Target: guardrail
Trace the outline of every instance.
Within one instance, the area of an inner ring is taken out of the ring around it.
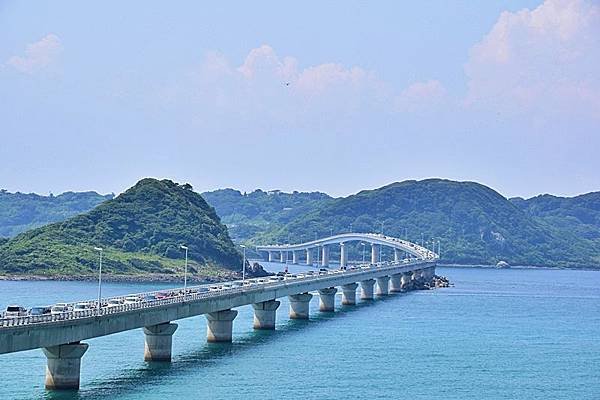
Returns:
[[[297,277],[280,280],[271,280],[266,278],[266,282],[257,282],[249,285],[198,292],[199,289],[226,284],[233,281],[192,286],[188,287],[185,294],[183,288],[166,289],[148,292],[110,297],[101,299],[101,303],[107,303],[112,300],[122,300],[128,297],[137,297],[142,299],[164,293],[177,293],[164,299],[142,300],[137,302],[97,308],[97,300],[84,301],[80,302],[63,303],[69,305],[74,305],[81,302],[96,304],[96,308],[85,310],[35,316],[25,316],[0,319],[0,328],[26,325],[54,323],[64,321],[98,317],[137,310],[159,307],[172,304],[180,304],[188,302],[200,301],[221,296],[248,292],[280,286],[284,287],[292,283],[311,281],[317,282],[339,274],[346,276],[360,275],[375,269],[383,271],[392,270],[402,266],[434,261],[438,258],[433,257],[416,260],[405,260],[398,262],[384,262],[373,264],[360,264],[345,270],[330,270],[325,273],[317,274],[299,273]],[[253,278],[253,280],[264,279],[264,278]]]

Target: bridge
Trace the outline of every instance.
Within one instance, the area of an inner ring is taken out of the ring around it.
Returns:
[[[435,273],[437,254],[415,244],[398,239],[372,234],[344,234],[298,245],[274,246],[258,246],[265,251],[295,251],[344,243],[350,240],[368,241],[374,245],[385,245],[402,250],[413,256],[379,263],[373,255],[371,262],[343,269],[312,271],[300,274],[196,286],[175,289],[102,299],[99,308],[96,300],[89,301],[93,308],[81,311],[70,311],[58,314],[7,318],[0,319],[0,354],[41,348],[47,358],[45,385],[47,389],[79,389],[81,360],[89,346],[84,340],[129,330],[142,328],[145,336],[144,359],[148,361],[171,361],[173,335],[177,329],[176,320],[205,314],[207,322],[207,342],[231,342],[233,323],[237,315],[236,306],[252,305],[254,312],[254,329],[275,329],[276,313],[280,305],[279,298],[289,297],[289,319],[309,319],[309,302],[318,292],[320,312],[335,312],[335,295],[340,287],[343,306],[356,304],[357,290],[360,283],[360,300],[366,300],[408,290],[415,283],[431,280]],[[120,303],[126,298],[139,300],[128,303]]]
[[[339,265],[344,268],[348,262],[348,254],[346,245],[348,242],[359,241],[365,245],[369,244],[371,248],[371,263],[374,264],[381,261],[380,248],[384,246],[394,249],[394,260],[397,262],[404,258],[430,259],[437,258],[437,254],[433,251],[414,243],[404,240],[380,234],[370,233],[344,233],[304,243],[279,245],[259,246],[256,247],[257,252],[267,252],[269,262],[278,262],[287,263],[290,252],[292,256],[292,264],[299,264],[303,253],[305,253],[303,264],[310,265],[314,264],[314,256],[316,251],[317,258],[316,263],[326,268],[330,263],[330,250],[333,245],[339,245],[340,251],[340,260]]]

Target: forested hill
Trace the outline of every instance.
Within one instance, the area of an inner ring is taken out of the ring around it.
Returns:
[[[560,230],[572,232],[581,238],[591,240],[600,245],[600,192],[593,192],[569,198],[563,197],[559,197],[546,194],[538,196],[525,200],[521,198],[513,198],[509,200],[530,215]]]
[[[193,191],[190,185],[180,185],[168,180],[144,179],[114,199],[106,201],[89,212],[70,218],[63,222],[52,224],[25,232],[0,245],[0,272],[36,274],[89,274],[95,270],[97,257],[96,246],[105,247],[105,264],[108,272],[118,274],[177,273],[183,266],[183,251],[179,245],[184,244],[188,245],[192,272],[202,275],[218,274],[223,267],[232,270],[241,270],[242,258],[228,235],[226,226],[222,224],[214,209],[205,202],[201,195]]]
[[[299,216],[287,224],[254,238],[252,242],[286,242],[289,236],[296,241],[313,239],[315,235],[323,236],[332,233],[355,231],[366,232],[380,232],[383,223],[384,233],[419,242],[423,236],[425,241],[440,240],[442,245],[443,262],[467,264],[494,264],[501,260],[520,265],[571,267],[598,267],[600,263],[600,248],[596,242],[554,224],[548,219],[540,219],[531,215],[531,210],[518,206],[490,188],[477,183],[429,179],[421,181],[404,181],[373,190],[367,190],[345,198],[334,199],[319,206],[307,214]]]
[[[250,193],[244,193],[231,189],[223,189],[202,193],[207,202],[214,207],[224,223],[229,227],[232,238],[236,240],[247,240],[257,236],[281,227],[295,218],[308,213],[317,207],[328,203],[333,199],[325,193],[315,192],[300,192],[286,193],[278,190],[270,191],[257,190]]]
[[[112,199],[114,195],[101,195],[95,192],[68,192],[55,196],[41,196],[36,194],[10,193],[5,190],[0,190],[0,237],[12,237],[27,230],[54,222],[62,221],[73,216],[90,210],[106,200]]]

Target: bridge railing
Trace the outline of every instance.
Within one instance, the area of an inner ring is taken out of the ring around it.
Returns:
[[[359,275],[364,273],[366,269],[392,270],[402,266],[435,261],[435,257],[430,259],[404,260],[397,262],[384,262],[373,264],[360,264],[345,270],[331,270],[326,274],[305,274],[299,273],[296,278],[281,280],[270,280],[266,278],[252,278],[256,279],[265,279],[267,281],[250,285],[227,288],[211,291],[193,292],[201,288],[226,284],[226,282],[188,287],[184,294],[183,288],[166,289],[154,291],[103,298],[102,302],[107,303],[111,300],[135,297],[142,299],[142,301],[101,307],[78,311],[68,311],[63,313],[5,318],[0,318],[0,328],[36,324],[51,323],[117,314],[137,310],[160,307],[173,304],[179,304],[204,300],[219,297],[252,292],[307,281],[317,281],[326,279],[339,274],[346,276]],[[156,294],[169,293],[174,295],[163,299],[143,300]],[[86,302],[89,303],[94,302],[97,306],[97,300]],[[65,303],[66,304],[75,304],[83,302]]]

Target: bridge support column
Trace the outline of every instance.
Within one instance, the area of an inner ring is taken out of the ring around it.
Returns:
[[[377,285],[376,294],[378,296],[387,296],[388,294],[388,290],[389,276],[384,276],[376,278]]]
[[[292,251],[292,263],[294,264],[298,264],[298,251],[294,251],[296,250]]]
[[[323,267],[327,267],[329,264],[329,248],[327,245],[323,245],[322,248],[322,259],[321,264]]]
[[[396,248],[394,248],[394,260],[395,262],[399,262],[400,261],[402,257],[401,250]]]
[[[435,266],[433,266],[424,269],[422,274],[424,279],[430,282],[435,275]]]
[[[412,276],[411,280],[415,282],[417,282],[421,280],[421,270],[415,270],[412,272]]]
[[[402,273],[401,280],[401,291],[405,291],[410,290],[410,286],[411,282],[412,274],[411,272],[404,272],[406,273]]]
[[[287,251],[283,252],[285,251],[280,251],[280,262],[282,263],[286,263],[287,259]]]
[[[80,373],[81,359],[89,347],[87,343],[74,343],[44,348],[43,351],[47,358],[45,385],[46,389],[54,390],[72,389],[79,390],[80,380]]]
[[[207,342],[232,342],[232,335],[233,321],[239,312],[230,309],[206,314],[207,324]]]
[[[276,311],[280,305],[280,302],[276,300],[272,300],[264,302],[258,303],[253,304],[254,312],[254,321],[253,325],[254,329],[261,330],[274,330],[276,321]]]
[[[346,243],[340,243],[340,267],[346,267],[347,263],[347,250],[345,244]]]
[[[289,317],[292,319],[309,319],[309,303],[312,298],[312,294],[306,293],[301,294],[293,295],[288,296],[290,304]]]
[[[360,295],[361,300],[373,300],[374,296],[374,285],[376,281],[373,279],[369,279],[360,282],[361,288],[361,297]]]
[[[268,261],[270,262],[274,262],[274,252],[272,251],[268,251]]]
[[[391,275],[390,282],[390,292],[395,293],[401,292],[401,281],[402,273],[397,273],[399,274],[395,274]]]
[[[313,254],[312,249],[306,249],[306,264],[308,265],[312,265],[313,263]]]
[[[172,337],[179,325],[172,323],[165,323],[156,325],[144,327],[143,331],[145,335],[145,344],[144,361],[171,361],[172,351]]]
[[[330,288],[321,289],[317,292],[319,292],[319,310],[322,312],[333,312],[335,309],[335,296],[338,290],[336,287],[332,287]]]
[[[356,303],[356,290],[359,284],[355,283],[350,283],[352,284],[347,284],[342,286],[342,305],[355,305]]]
[[[379,245],[372,243],[371,246],[371,264],[375,264],[379,262]]]

